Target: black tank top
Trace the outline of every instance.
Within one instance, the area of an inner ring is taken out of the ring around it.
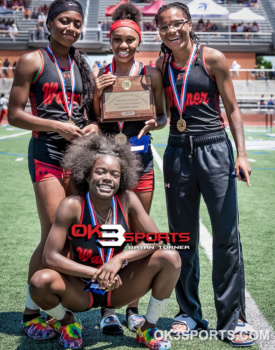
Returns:
[[[138,135],[141,129],[145,126],[145,122],[143,121],[133,121],[129,122],[125,121],[123,129],[122,131],[128,138],[133,137]],[[112,123],[101,123],[100,126],[101,129],[104,134],[115,135],[119,133],[120,131],[118,125],[118,123],[114,122]],[[146,71],[144,66],[142,62],[139,62],[139,67],[137,76],[138,75],[146,75]],[[107,74],[110,70],[110,63],[109,65],[105,67],[104,75],[105,74]]]
[[[45,49],[38,50],[41,57],[41,66],[31,86],[29,97],[33,115],[42,118],[64,122],[68,122],[68,115],[65,106],[61,83],[54,62]],[[81,100],[82,88],[82,79],[77,65],[74,60],[72,60],[74,69],[75,79],[75,89],[72,119],[77,126],[81,128],[85,125],[85,120],[83,115],[79,110]],[[46,132],[34,131],[32,136],[49,140],[53,139],[58,140],[63,139],[62,136],[54,132]],[[61,68],[65,82],[66,82],[67,95],[70,103],[72,91],[70,72],[70,68]]]
[[[89,239],[87,239],[87,236],[83,237],[73,237],[70,231],[68,236],[72,252],[73,252],[73,260],[79,263],[96,268],[102,267],[102,260],[99,254],[98,247],[96,243],[97,238],[95,234]],[[115,202],[116,208],[117,218],[116,222],[122,226],[125,230],[125,232],[129,232],[128,224],[123,209],[119,200],[117,196],[115,196]],[[82,209],[81,218],[79,224],[88,225],[92,225],[92,222],[87,202],[86,197],[82,196]],[[119,253],[123,250],[123,246],[121,247],[115,247],[113,257]],[[104,248],[104,261],[106,258],[108,248]]]
[[[198,134],[203,134],[212,132],[221,131],[225,127],[223,118],[222,118],[219,105],[219,93],[215,79],[208,72],[205,65],[204,56],[205,46],[199,45],[196,55],[192,64],[187,83],[187,91],[185,105],[186,107],[183,114],[183,118],[186,122],[187,126],[185,131],[183,133],[178,130],[176,125],[180,116],[177,108],[174,102],[174,98],[169,78],[169,74],[168,70],[169,64],[166,62],[163,78],[163,83],[166,93],[170,100],[170,110],[171,114],[170,127],[170,134],[175,135]],[[187,68],[177,68],[172,60],[172,68],[176,83],[176,88],[180,97],[182,87],[183,77]]]

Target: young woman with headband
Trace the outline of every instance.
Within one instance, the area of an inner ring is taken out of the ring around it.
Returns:
[[[28,158],[30,175],[32,179],[41,226],[41,240],[31,259],[29,267],[29,280],[36,271],[42,269],[42,255],[45,242],[52,224],[56,210],[61,200],[67,195],[74,192],[74,188],[70,179],[70,173],[63,170],[61,163],[65,149],[73,139],[91,132],[97,127],[92,124],[87,126],[87,119],[83,114],[91,115],[92,103],[91,104],[93,85],[89,67],[83,57],[83,53],[72,46],[79,39],[83,22],[83,11],[81,5],[76,1],[55,0],[50,5],[46,24],[50,33],[49,44],[46,49],[42,49],[23,55],[18,62],[10,95],[8,120],[10,124],[28,130],[32,130],[32,137],[30,141]],[[45,323],[44,319],[40,315],[40,309],[31,298],[27,289],[27,299],[22,326],[23,330],[27,335],[36,339],[43,339],[50,338],[56,335],[55,331]],[[30,98],[32,113],[24,112],[28,97]]]
[[[218,319],[217,328],[224,340],[229,337],[229,331],[234,333],[230,343],[235,346],[250,346],[254,342],[250,335],[251,327],[246,323],[245,308],[245,288],[242,252],[238,228],[238,211],[236,187],[236,177],[250,185],[251,169],[247,159],[241,114],[237,104],[226,58],[222,53],[214,49],[198,44],[197,37],[192,30],[191,17],[187,6],[177,1],[161,7],[156,16],[156,21],[162,42],[161,49],[164,55],[159,58],[156,65],[163,75],[163,81],[167,100],[168,112],[171,116],[170,133],[164,157],[164,175],[169,225],[170,232],[190,232],[189,250],[179,250],[182,261],[182,270],[176,289],[177,302],[180,310],[172,327],[172,333],[181,335],[188,334],[194,329],[207,328],[208,322],[202,319],[201,306],[198,293],[199,277],[199,257],[198,253],[199,235],[199,210],[201,193],[205,200],[211,220],[213,235],[213,281],[215,304]],[[232,146],[225,131],[225,126],[219,107],[219,96],[221,96],[237,149],[237,158],[234,165],[234,160]],[[240,336],[240,331],[248,334]]]
[[[142,327],[138,327],[137,341],[149,348],[162,350],[171,348],[170,342],[161,338],[156,327],[156,323],[170,297],[179,275],[181,262],[177,252],[159,249],[162,243],[153,243],[154,249],[145,249],[150,244],[139,243],[143,249],[123,251],[123,246],[103,248],[98,245],[99,236],[96,232],[89,237],[78,231],[79,224],[95,228],[98,224],[119,225],[129,233],[128,221],[130,217],[141,230],[146,233],[159,231],[131,189],[137,182],[140,164],[135,154],[130,151],[130,147],[116,143],[114,139],[100,135],[92,137],[84,137],[73,142],[64,156],[63,164],[65,169],[70,169],[80,194],[65,198],[59,205],[54,222],[47,239],[43,256],[46,269],[35,272],[30,283],[30,292],[33,300],[59,323],[55,322],[56,330],[60,333],[59,344],[70,349],[82,348],[81,322],[72,312],[80,312],[99,307],[121,307],[152,290],[145,321]],[[68,240],[74,256],[72,260],[64,256],[62,252]]]
[[[134,137],[142,138],[146,151],[140,154],[142,162],[143,168],[139,178],[139,182],[134,191],[140,200],[147,213],[149,214],[153,196],[154,185],[153,158],[150,143],[148,148],[149,137],[148,135],[149,131],[163,128],[166,124],[165,108],[163,103],[164,99],[161,74],[155,67],[145,66],[142,63],[135,60],[135,54],[140,51],[141,35],[141,30],[139,26],[140,13],[132,4],[125,4],[118,7],[112,17],[114,22],[111,27],[110,32],[110,48],[114,55],[111,64],[104,68],[93,71],[95,82],[94,101],[94,111],[98,120],[101,112],[100,103],[103,89],[115,83],[116,76],[143,75],[151,75],[157,118],[156,120],[123,122],[113,123],[104,123],[100,124],[101,131],[105,134],[117,136],[121,142],[131,141]],[[129,306],[126,313],[126,319],[131,330],[136,330],[137,324],[142,322],[142,318],[138,315],[137,302]],[[103,331],[109,333],[107,329],[109,328],[112,334],[124,332],[117,318],[117,326],[115,330],[106,325],[102,324]],[[135,228],[131,227],[133,233]],[[105,317],[103,312],[103,321]]]

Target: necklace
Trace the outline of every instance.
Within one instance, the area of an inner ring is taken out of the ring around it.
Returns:
[[[112,206],[110,206],[106,219],[103,218],[97,213],[95,209],[94,210],[97,218],[100,224],[104,224],[108,223],[109,218],[111,213]]]

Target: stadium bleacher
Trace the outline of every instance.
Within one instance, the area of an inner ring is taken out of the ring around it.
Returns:
[[[275,23],[275,11],[270,0],[259,0],[258,6],[251,8],[253,12],[266,18],[266,20],[258,23],[259,29],[259,33],[251,33],[251,38],[248,40],[244,40],[244,35],[236,33],[232,36],[229,29],[232,22],[225,20],[211,19],[211,23],[216,23],[218,27],[218,31],[214,33],[204,32],[197,32],[201,43],[211,45],[219,49],[223,50],[225,46],[231,45],[232,51],[244,46],[252,46],[251,49],[257,52],[257,45],[260,51],[267,51],[271,49],[275,50],[275,41],[274,37]],[[96,0],[90,1],[84,0],[80,0],[85,12],[85,25],[83,29],[83,37],[82,41],[85,42],[84,48],[93,51],[93,47],[105,49],[107,45],[98,45],[101,38],[103,43],[109,41],[106,30],[108,27],[107,23],[111,23],[111,18],[106,18],[105,13],[106,7],[117,4],[118,0]],[[34,34],[37,19],[24,20],[22,11],[18,11],[11,15],[4,15],[14,18],[19,31],[17,37],[13,39],[8,36],[0,38],[0,43],[10,44],[8,48],[14,47],[18,49],[33,47],[41,45],[41,41],[46,41],[47,38],[42,37],[42,40],[37,40]],[[234,13],[247,6],[246,4],[240,5],[235,2],[230,4],[220,4],[228,9],[229,13]],[[151,50],[154,43],[158,46],[155,42],[156,32],[149,33],[144,31],[143,38],[143,42],[149,42]],[[155,19],[152,17],[143,17],[141,27],[145,23],[151,22]],[[97,26],[98,22],[103,23],[102,30],[102,36],[99,37]],[[31,0],[29,4],[32,11],[38,5],[37,1]],[[135,4],[141,9],[149,4],[139,2]],[[46,0],[38,4],[49,5],[52,0]],[[194,18],[193,23],[195,28],[198,20]],[[188,4],[190,0],[183,0],[182,2]],[[170,3],[175,0],[166,0],[166,3]],[[39,41],[39,44],[33,43]]]

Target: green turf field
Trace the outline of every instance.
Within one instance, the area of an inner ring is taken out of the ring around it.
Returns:
[[[0,262],[1,270],[0,339],[0,350],[15,349],[25,350],[40,349],[47,350],[59,348],[56,339],[43,342],[36,342],[29,339],[20,332],[20,323],[25,303],[27,272],[29,259],[39,240],[40,234],[39,220],[36,211],[35,200],[27,166],[27,151],[30,134],[5,139],[1,138],[24,131],[9,127],[0,127],[0,183],[1,189],[0,206],[1,228]],[[270,325],[275,326],[274,313],[275,260],[273,251],[274,231],[275,165],[275,150],[248,150],[248,158],[251,159],[252,175],[250,189],[243,183],[238,184],[239,195],[240,229],[243,246],[246,277],[246,287]],[[99,310],[93,310],[80,315],[84,325],[83,336],[85,349],[134,349],[144,348],[135,342],[134,335],[125,328],[125,335],[116,337],[104,336],[98,331]],[[210,322],[210,328],[215,328],[216,319],[211,281],[211,265],[203,249],[200,250],[201,272],[200,295],[203,308],[203,314]],[[165,203],[163,180],[162,174],[157,165],[155,169],[156,179],[156,189],[151,214],[159,229],[163,232],[168,232]],[[221,350],[230,348],[229,344],[219,341],[208,341],[196,340],[178,341],[174,340],[172,349],[201,350]],[[257,127],[247,127],[245,134],[247,141],[275,141],[275,135],[271,133],[266,134],[265,128]],[[175,298],[173,294],[158,325],[160,329],[169,329],[173,317],[177,311]],[[153,133],[153,144],[162,158],[167,141],[168,127],[163,130]],[[210,223],[204,203],[201,204],[201,220],[211,233]],[[145,314],[148,299],[148,295],[140,301],[140,313]],[[123,321],[125,308],[118,310],[118,317]],[[259,349],[256,344],[252,349]]]

